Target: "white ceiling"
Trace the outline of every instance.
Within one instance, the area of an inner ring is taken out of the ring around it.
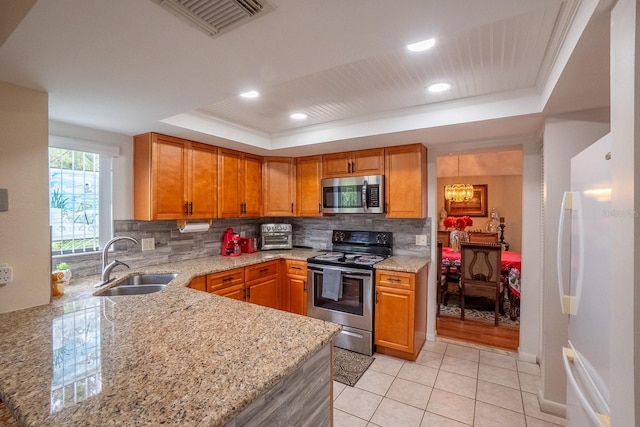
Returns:
[[[607,7],[602,4],[593,11],[596,0],[322,0],[268,0],[276,10],[214,38],[186,23],[151,0],[38,0],[0,47],[0,80],[48,92],[52,120],[128,135],[156,131],[263,154],[300,155],[421,141],[428,146],[496,141],[504,146],[539,134],[544,115],[608,106],[609,71]],[[435,36],[435,48],[419,54],[406,51],[405,44]],[[423,89],[430,83],[443,80],[453,83],[451,92],[431,96]],[[261,98],[249,100],[238,97],[238,93],[251,89],[261,91]],[[305,111],[310,118],[298,123],[288,117],[292,111]],[[0,20],[0,37],[6,32],[7,23]]]

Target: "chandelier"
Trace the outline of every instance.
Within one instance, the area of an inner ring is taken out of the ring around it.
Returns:
[[[445,185],[445,199],[450,201],[459,202],[469,201],[473,196],[473,186],[470,184],[454,184],[450,185]]]
[[[444,195],[446,200],[450,201],[459,202],[465,202],[470,200],[473,196],[473,185],[469,184],[464,184],[456,183],[456,184],[445,185]],[[458,177],[460,176],[459,167],[459,155],[457,159],[458,163]]]

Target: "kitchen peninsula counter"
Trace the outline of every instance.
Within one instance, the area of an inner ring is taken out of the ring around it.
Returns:
[[[276,387],[287,384],[286,390],[295,390],[295,385],[286,381],[303,382],[301,391],[289,394],[293,406],[305,395],[305,391],[323,375],[329,376],[326,387],[330,387],[330,343],[340,329],[339,325],[193,290],[185,287],[193,277],[280,258],[305,260],[315,252],[306,250],[260,252],[233,258],[217,256],[119,271],[114,276],[124,277],[136,272],[177,272],[178,276],[160,292],[144,295],[113,297],[95,297],[93,285],[99,278],[95,276],[74,280],[66,289],[65,294],[47,305],[0,314],[0,398],[10,409],[21,424],[37,426],[104,425],[237,425],[245,424],[238,418],[246,414],[264,416],[264,409],[253,410],[255,404]],[[320,405],[331,405],[329,388],[324,388]],[[313,375],[310,381],[300,381],[301,375]],[[305,404],[304,411],[322,410]]]

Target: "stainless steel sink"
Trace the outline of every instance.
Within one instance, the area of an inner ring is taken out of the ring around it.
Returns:
[[[99,292],[94,295],[99,296],[111,296],[134,295],[139,295],[157,292],[161,290],[172,280],[177,277],[177,273],[148,274],[142,273],[128,277],[112,287]]]

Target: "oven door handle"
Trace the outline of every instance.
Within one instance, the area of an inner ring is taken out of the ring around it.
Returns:
[[[371,276],[371,273],[367,272],[354,271],[344,270],[340,269],[343,275],[360,276]],[[323,268],[320,268],[309,266],[308,267],[309,270],[319,271],[323,271]]]

